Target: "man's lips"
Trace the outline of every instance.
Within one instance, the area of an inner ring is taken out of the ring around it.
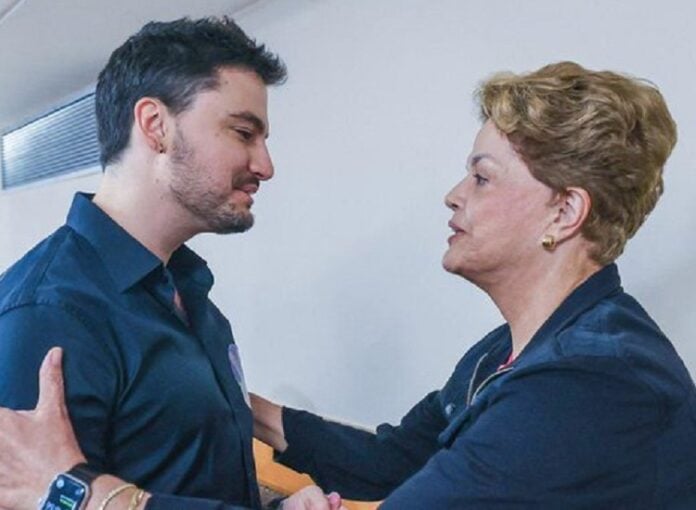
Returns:
[[[237,189],[241,190],[250,195],[251,195],[255,194],[258,190],[259,189],[259,185],[255,183],[249,183],[238,187]]]
[[[253,195],[258,191],[259,187],[259,183],[255,182],[249,182],[235,187],[234,189],[238,191],[242,192],[246,194],[249,201],[249,207],[254,203]]]

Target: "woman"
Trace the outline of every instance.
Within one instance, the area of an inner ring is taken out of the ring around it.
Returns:
[[[461,360],[446,385],[417,404],[396,427],[382,424],[374,435],[327,422],[306,412],[280,408],[256,396],[254,402],[257,436],[275,448],[282,463],[310,474],[319,485],[353,499],[385,499],[382,509],[604,508],[613,509],[696,508],[696,391],[689,374],[666,337],[635,300],[622,290],[614,261],[654,207],[663,190],[662,169],[676,141],[676,127],[659,92],[650,84],[609,72],[593,72],[568,62],[550,65],[526,75],[496,75],[482,85],[478,95],[484,125],[476,138],[465,178],[448,193],[444,202],[452,210],[450,243],[442,261],[445,269],[474,283],[490,296],[507,322],[475,345]]]
[[[676,141],[676,128],[660,93],[652,85],[609,72],[592,72],[572,63],[559,63],[525,75],[497,75],[483,84],[478,95],[484,124],[475,141],[466,177],[448,193],[445,202],[452,211],[452,235],[443,262],[445,269],[467,279],[489,294],[507,322],[486,336],[463,356],[445,387],[426,396],[395,426],[381,425],[375,434],[328,422],[310,413],[280,407],[254,395],[255,434],[274,447],[283,463],[310,474],[323,487],[355,499],[384,499],[383,509],[642,508],[696,508],[696,388],[673,347],[639,304],[622,290],[614,261],[655,205],[662,191],[662,169]],[[16,452],[5,433],[3,447],[8,459]],[[0,482],[10,476],[0,457]],[[187,500],[186,509],[210,508]],[[5,412],[0,418],[14,421],[18,415]],[[62,447],[78,461],[75,447]]]

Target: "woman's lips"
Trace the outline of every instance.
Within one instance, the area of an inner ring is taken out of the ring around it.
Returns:
[[[467,233],[450,220],[448,223],[449,228],[453,230],[454,233],[447,239],[448,244],[451,245],[456,239],[461,237]]]

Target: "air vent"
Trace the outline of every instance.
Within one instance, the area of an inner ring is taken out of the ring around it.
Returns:
[[[2,166],[2,188],[8,189],[43,180],[65,175],[98,166],[99,162],[99,146],[97,136],[96,116],[94,110],[94,94],[91,93],[18,128],[3,135],[0,150]]]

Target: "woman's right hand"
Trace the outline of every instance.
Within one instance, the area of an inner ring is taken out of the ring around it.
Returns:
[[[85,462],[85,458],[78,445],[69,417],[64,397],[64,389],[62,369],[62,349],[54,348],[48,352],[41,366],[39,378],[39,395],[37,407],[30,411],[16,411],[0,408],[0,508],[9,508],[17,510],[35,510],[39,499],[44,496],[50,484],[57,474],[68,470],[78,463]]]
[[[280,508],[282,510],[346,510],[342,504],[342,500],[338,493],[333,492],[327,495],[317,486],[308,486],[289,497],[288,499],[284,500]]]

